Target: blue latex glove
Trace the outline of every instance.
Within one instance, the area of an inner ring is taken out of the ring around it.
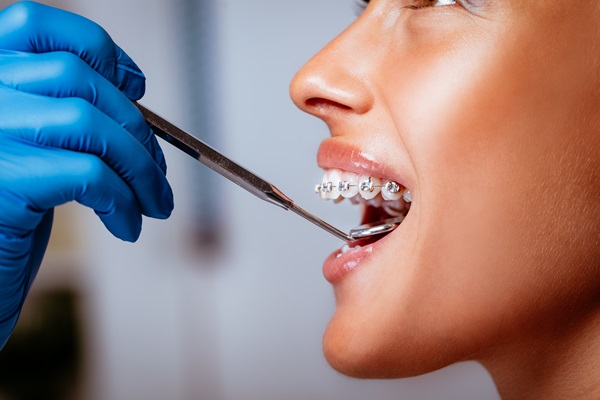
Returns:
[[[142,215],[157,218],[168,218],[173,208],[172,192],[165,177],[166,167],[162,152],[152,132],[131,100],[141,98],[145,89],[145,78],[137,66],[112,40],[101,27],[80,16],[31,2],[21,2],[0,11],[0,346],[4,345],[15,325],[26,296],[38,270],[48,242],[55,206],[74,200],[93,209],[113,235],[127,241],[135,241],[140,234]]]

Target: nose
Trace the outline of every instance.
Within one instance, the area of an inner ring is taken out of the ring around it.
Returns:
[[[293,101],[301,110],[318,117],[329,123],[331,119],[350,114],[365,114],[372,108],[374,100],[374,92],[373,83],[369,78],[373,68],[373,61],[369,57],[369,47],[373,48],[366,39],[362,39],[366,26],[360,23],[360,18],[312,58],[303,67],[295,76],[290,85],[290,94]]]

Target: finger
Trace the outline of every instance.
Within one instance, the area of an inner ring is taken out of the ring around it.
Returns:
[[[41,54],[37,54],[14,51],[0,50],[0,84],[25,92],[53,97],[78,97],[86,100],[118,123],[144,145],[165,174],[166,164],[163,153],[155,137],[136,106],[123,94],[101,75],[96,72],[77,56],[66,52],[56,52]]]
[[[64,51],[72,53],[78,56],[122,91],[131,99],[136,100],[143,96],[145,89],[145,77],[139,68],[127,54],[117,45],[113,41],[106,31],[94,22],[75,14],[40,4],[26,1],[13,4],[0,12],[0,48],[27,52],[40,53],[59,51]]]
[[[1,284],[0,293],[0,349],[2,349],[11,333],[14,329],[30,287],[38,271],[48,240],[53,218],[53,209],[45,212],[36,230],[29,236],[14,238],[1,237],[0,244],[0,260],[11,260],[0,266],[0,280]],[[31,249],[43,249],[44,250],[31,252]]]
[[[0,225],[5,236],[11,236],[16,239],[25,236],[26,232],[33,230],[40,222],[48,209],[72,201],[76,201],[94,210],[111,233],[122,240],[135,241],[139,236],[141,229],[141,212],[135,195],[129,186],[110,168],[100,159],[93,155],[61,149],[33,146],[0,133],[0,143],[3,173],[0,177],[0,187],[2,191],[0,198],[0,209],[4,210],[0,218]]]
[[[134,193],[143,214],[156,218],[167,218],[171,213],[173,206],[172,192],[164,174],[141,144],[114,121],[83,100],[76,98],[57,99],[19,92],[0,86],[0,131],[26,142],[40,146],[59,148],[92,154],[100,158],[126,182]]]

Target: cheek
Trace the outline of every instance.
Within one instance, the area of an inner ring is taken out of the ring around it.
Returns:
[[[443,59],[437,65],[429,60],[418,60],[419,64],[429,66],[413,74],[401,92],[387,94],[393,101],[392,112],[399,132],[415,166],[421,210],[420,236],[428,239],[421,244],[426,247],[422,253],[424,265],[454,264],[455,272],[465,269],[468,256],[477,264],[489,255],[476,253],[489,250],[489,243],[501,244],[500,222],[506,225],[511,218],[508,210],[518,188],[515,182],[520,168],[514,161],[511,121],[506,116],[507,110],[500,107],[501,100],[491,78],[484,73],[488,66],[484,60],[477,60],[467,54],[461,54],[453,59]]]
[[[454,322],[465,319],[480,322],[480,337],[490,334],[535,324],[547,317],[549,311],[564,307],[563,301],[584,286],[593,295],[591,280],[598,280],[585,269],[586,262],[594,262],[593,238],[598,236],[598,213],[590,206],[598,191],[598,183],[590,182],[590,160],[596,158],[590,139],[571,134],[590,130],[584,126],[577,92],[570,84],[556,85],[552,75],[541,80],[537,71],[523,70],[519,64],[485,58],[485,50],[481,59],[468,54],[458,54],[437,64],[428,60],[415,60],[417,64],[428,66],[410,74],[411,79],[396,82],[403,90],[388,94],[397,129],[411,156],[417,174],[420,215],[417,271],[414,280],[418,285],[435,288],[422,307],[432,306],[424,312],[434,313],[438,303],[461,317],[445,322],[449,328],[461,330]],[[580,199],[565,199],[565,194],[583,192]],[[586,181],[583,191],[580,184],[583,176]]]

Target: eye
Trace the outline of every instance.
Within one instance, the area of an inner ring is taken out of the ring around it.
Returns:
[[[411,0],[411,4],[405,7],[410,8],[417,9],[429,7],[436,7],[441,6],[456,5],[458,4],[457,0]],[[370,0],[355,0],[355,4],[357,8],[358,14],[362,13],[369,3]]]
[[[447,6],[452,5],[456,5],[459,3],[455,0],[414,0],[411,5],[407,6],[407,8],[419,9],[423,8],[432,7]]]
[[[355,7],[355,11],[357,15],[360,15],[364,11],[368,4],[370,0],[356,0],[354,1]]]

